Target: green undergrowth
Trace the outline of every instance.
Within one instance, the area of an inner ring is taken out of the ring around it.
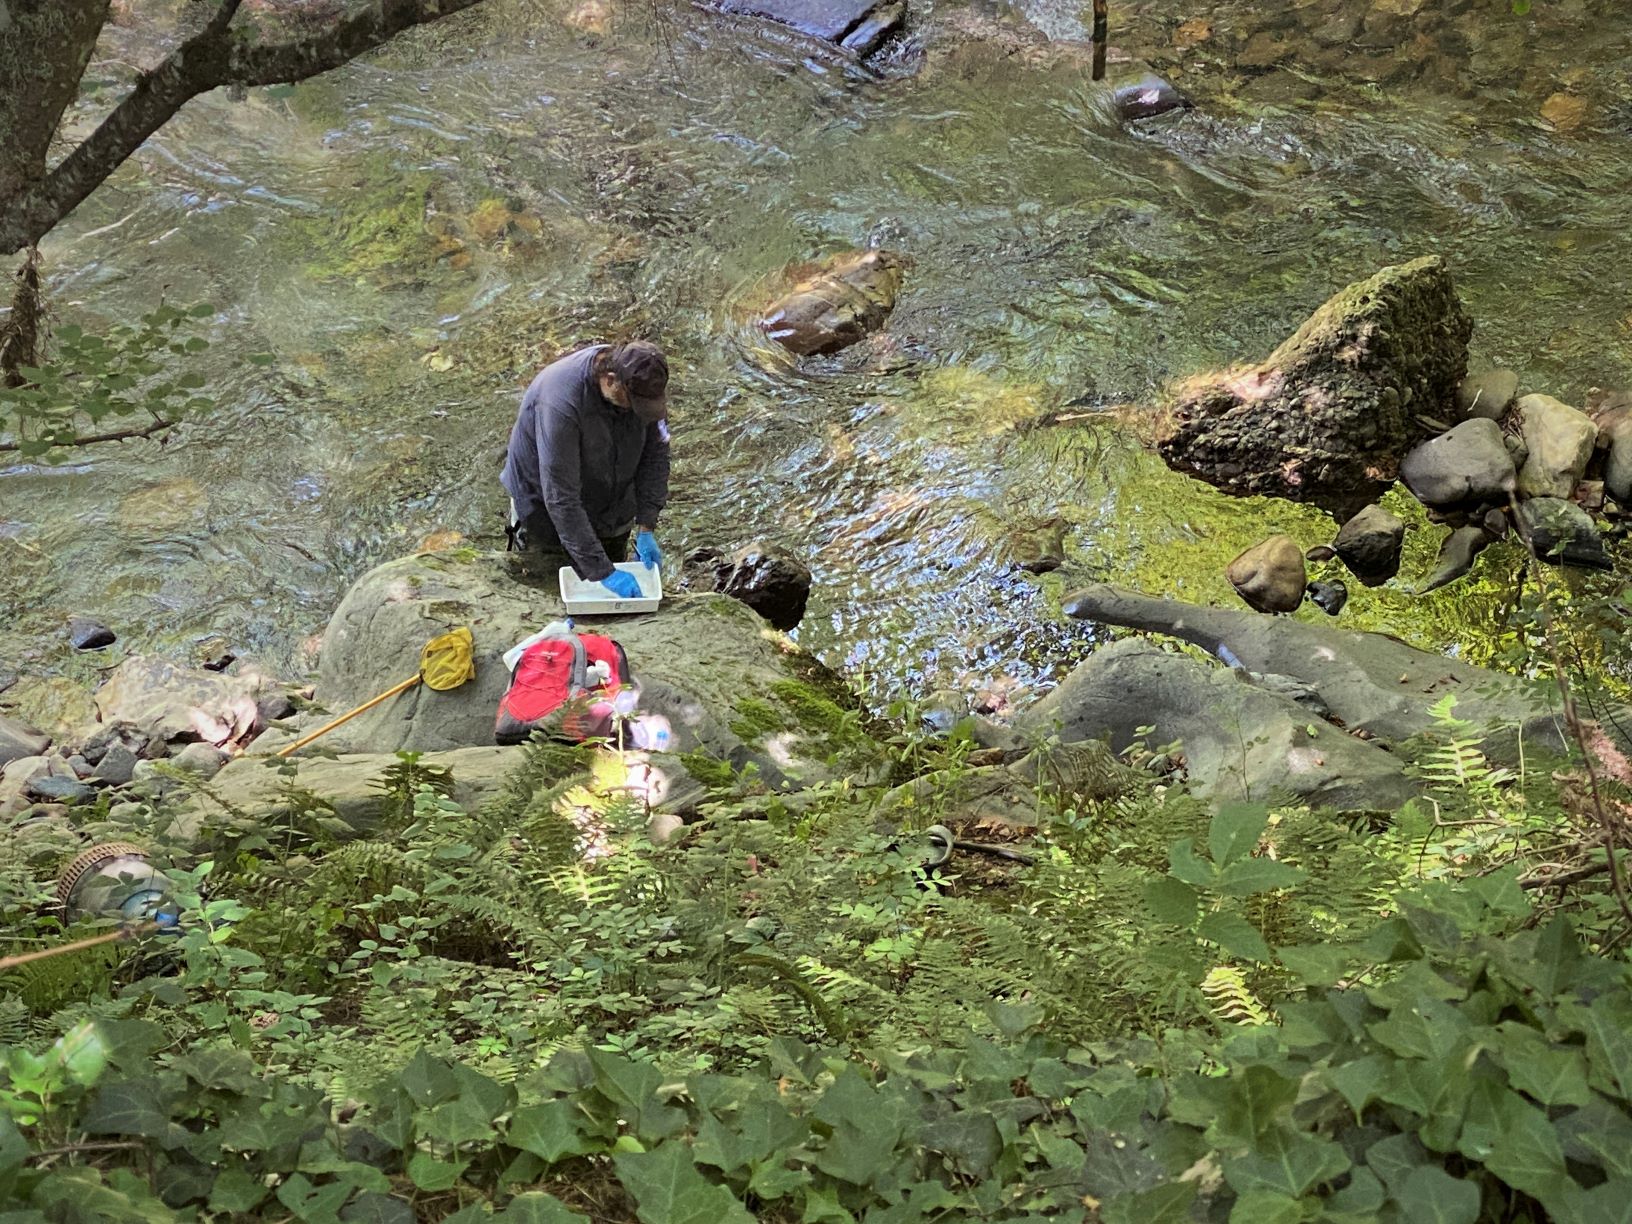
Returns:
[[[289,789],[276,820],[230,812],[188,844],[167,847],[162,809],[142,832],[168,868],[180,926],[0,974],[0,1220],[166,1220],[919,1221],[1621,1220],[1632,1194],[1632,985],[1620,947],[1627,929],[1587,816],[1556,782],[1492,766],[1448,704],[1420,769],[1426,797],[1376,828],[1297,808],[1206,807],[1143,765],[1167,754],[1145,748],[1080,784],[1067,769],[1042,770],[1028,867],[966,851],[931,869],[922,828],[932,819],[985,839],[971,743],[897,730],[874,741],[873,786],[850,777],[782,797],[717,761],[702,818],[671,844],[657,844],[628,765],[602,748],[539,744],[480,811],[454,803],[450,776],[407,753],[377,781],[386,815],[360,836],[315,797]],[[46,902],[41,836],[0,852],[10,953],[93,933],[93,923],[63,931]],[[1565,842],[1576,846],[1572,880],[1548,886]],[[903,804],[900,776],[932,780]]]

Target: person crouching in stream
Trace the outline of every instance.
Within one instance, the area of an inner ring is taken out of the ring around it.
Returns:
[[[662,350],[646,340],[616,345],[594,345],[564,356],[541,371],[524,393],[499,480],[511,499],[511,537],[536,573],[548,573],[568,562],[585,582],[600,582],[618,598],[637,598],[641,592],[634,576],[613,567],[626,558],[632,531],[637,558],[654,569],[663,557],[654,536],[659,516],[667,501],[670,470],[670,436],[667,421],[668,365]]]

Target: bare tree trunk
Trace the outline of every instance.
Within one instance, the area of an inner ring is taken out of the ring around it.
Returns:
[[[8,200],[45,174],[48,149],[65,111],[74,100],[110,8],[110,0],[8,0],[0,5],[0,135],[0,201]]]
[[[378,0],[303,37],[265,43],[232,26],[241,0],[219,0],[213,16],[158,65],[140,75],[132,89],[93,132],[47,173],[44,168],[45,150],[75,92],[109,6],[109,0],[0,0],[0,14],[10,14],[11,28],[0,28],[0,99],[17,87],[36,90],[43,102],[10,102],[11,112],[0,109],[0,132],[11,118],[16,148],[0,154],[0,254],[10,254],[34,244],[78,205],[191,98],[223,85],[263,85],[299,81],[336,68],[407,30],[476,5],[482,0]],[[72,27],[81,40],[59,48],[64,14],[72,11],[82,19]]]

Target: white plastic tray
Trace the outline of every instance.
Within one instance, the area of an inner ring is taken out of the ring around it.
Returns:
[[[574,616],[589,615],[620,615],[652,612],[658,609],[662,596],[662,582],[660,572],[638,561],[616,564],[616,569],[634,576],[639,584],[642,597],[623,599],[613,596],[601,582],[584,582],[569,565],[561,567],[558,572],[560,590],[567,614]]]

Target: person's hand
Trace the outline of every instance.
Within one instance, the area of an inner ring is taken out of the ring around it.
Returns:
[[[635,576],[625,571],[616,570],[604,580],[602,585],[618,598],[629,599],[639,598],[641,594],[639,583]]]
[[[657,569],[662,563],[662,552],[652,532],[647,530],[642,530],[637,533],[635,541],[635,549],[638,559],[646,564],[649,569]]]

